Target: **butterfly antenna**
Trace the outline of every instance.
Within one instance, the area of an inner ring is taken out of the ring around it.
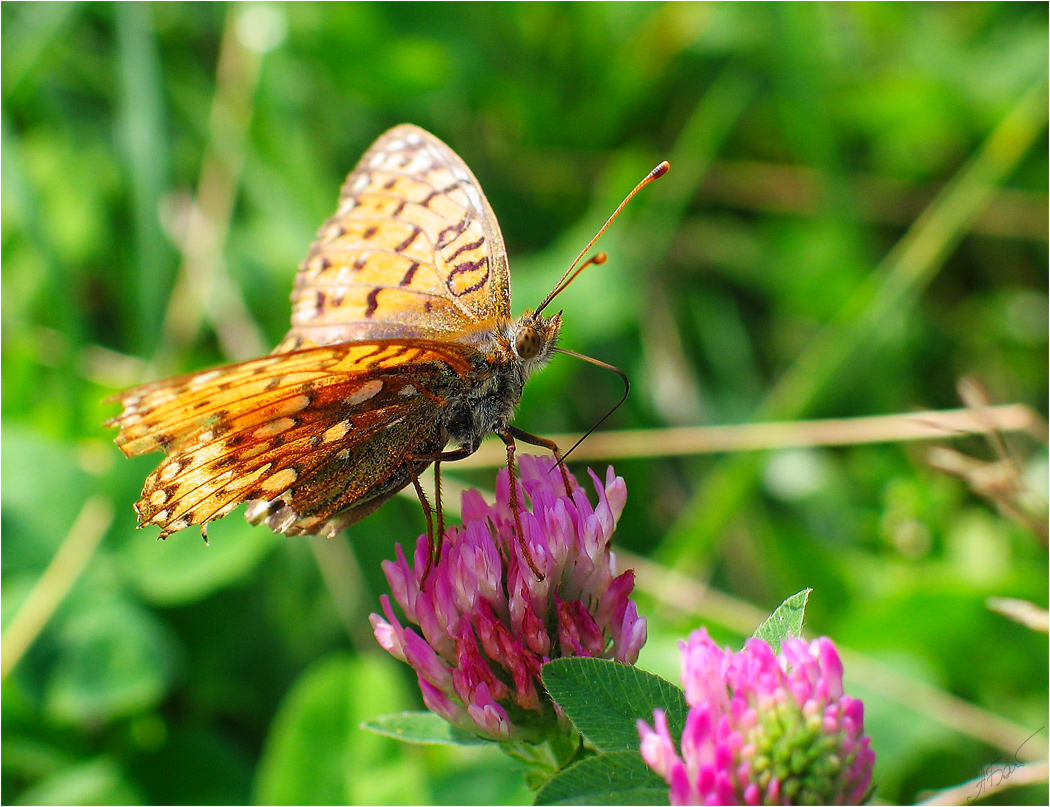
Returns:
[[[591,357],[562,348],[555,348],[554,352],[560,353],[577,358],[594,365],[613,372],[619,375],[624,384],[624,392],[620,400],[605,414],[561,456],[558,465],[562,465],[577,447],[609,418],[625,401],[629,393],[630,385],[629,380],[625,372],[614,366]]]
[[[543,309],[589,265],[604,263],[606,258],[605,253],[599,253],[577,268],[584,256],[598,240],[623,209],[639,191],[652,181],[664,175],[670,168],[669,162],[663,161],[652,170],[627,196],[620,204],[596,234],[579,254],[550,293],[537,308],[534,313],[538,315]]]

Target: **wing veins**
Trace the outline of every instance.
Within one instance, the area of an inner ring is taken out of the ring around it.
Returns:
[[[463,316],[468,321],[474,322],[479,321],[475,315],[465,307],[458,297],[454,295],[448,281],[434,264],[418,261],[420,267],[432,269],[439,283],[447,294],[425,292],[426,295],[445,300],[451,303]],[[382,249],[369,249],[365,247],[350,247],[343,249],[325,249],[323,253],[325,257],[335,254],[350,253],[348,254],[365,253],[372,255],[383,254],[414,260],[403,253]],[[320,284],[313,280],[301,280],[297,278],[295,282],[296,291],[317,287],[328,287],[328,284]],[[390,286],[374,283],[358,282],[361,287],[401,289],[413,294],[423,294],[425,293],[399,286]],[[431,247],[431,254],[438,255],[433,243],[427,237]],[[485,259],[488,263],[491,271],[491,258],[486,249]],[[342,285],[350,287],[350,283]],[[302,328],[300,324],[295,328]]]
[[[309,445],[312,434],[303,434],[293,440],[271,448],[250,459],[247,468],[234,474],[222,487],[195,498],[185,507],[187,500],[217,478],[229,472],[230,468],[209,467],[206,462],[194,470],[200,475],[206,472],[208,476],[193,487],[179,493],[178,499],[165,503],[166,510],[177,502],[181,508],[168,518],[168,522],[176,521],[213,497],[240,496],[239,492],[230,490],[231,485],[268,465],[274,465],[273,473],[277,473],[314,458],[306,473],[297,472],[296,478],[283,488],[274,490],[266,501],[273,501],[293,487],[309,481],[325,464],[325,453],[331,453],[345,442],[344,438],[314,446]],[[373,438],[383,429],[385,424],[378,424],[364,430],[364,434],[355,438],[366,441]],[[231,502],[225,500],[205,518],[191,523],[207,523],[212,516]],[[184,472],[156,489],[172,485],[182,476]],[[256,497],[243,496],[238,503],[256,500]],[[303,431],[303,427],[297,427],[295,431]],[[216,457],[213,463],[222,457]]]
[[[350,196],[356,200],[376,198],[403,203],[405,207],[412,206],[426,211],[441,221],[452,224],[452,220],[422,202],[391,194],[367,191],[363,191]],[[400,217],[355,215],[356,208],[343,216],[336,216],[331,220],[338,221],[375,222],[386,223],[390,221],[396,221],[422,227],[411,220]],[[417,180],[429,187],[438,195],[447,196],[444,192],[427,183]],[[462,207],[459,203],[453,200],[454,203]]]

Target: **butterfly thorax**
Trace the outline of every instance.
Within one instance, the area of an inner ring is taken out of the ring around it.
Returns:
[[[478,353],[475,363],[475,380],[462,394],[451,399],[446,410],[445,426],[448,437],[469,453],[476,450],[486,435],[504,430],[510,423],[521,398],[523,387],[530,376],[548,363],[556,345],[561,325],[560,314],[547,318],[526,311],[518,320],[499,322],[477,344]]]

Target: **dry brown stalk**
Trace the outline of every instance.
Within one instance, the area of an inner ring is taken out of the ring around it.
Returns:
[[[986,407],[976,413],[972,408],[837,419],[777,422],[720,426],[690,427],[593,433],[573,454],[573,460],[604,460],[646,457],[684,456],[697,454],[875,443],[941,439],[993,432],[1024,432],[1041,441],[1046,441],[1046,425],[1035,411],[1022,404]],[[485,443],[474,455],[456,463],[457,468],[500,467],[506,460],[503,444]],[[550,435],[560,445],[572,445],[579,435]]]

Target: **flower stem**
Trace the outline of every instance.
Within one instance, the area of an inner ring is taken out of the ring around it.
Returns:
[[[500,745],[503,751],[526,766],[526,782],[531,789],[538,789],[557,773],[586,753],[579,733],[574,730],[570,732],[554,731],[541,742],[533,743],[524,741],[508,742]]]

